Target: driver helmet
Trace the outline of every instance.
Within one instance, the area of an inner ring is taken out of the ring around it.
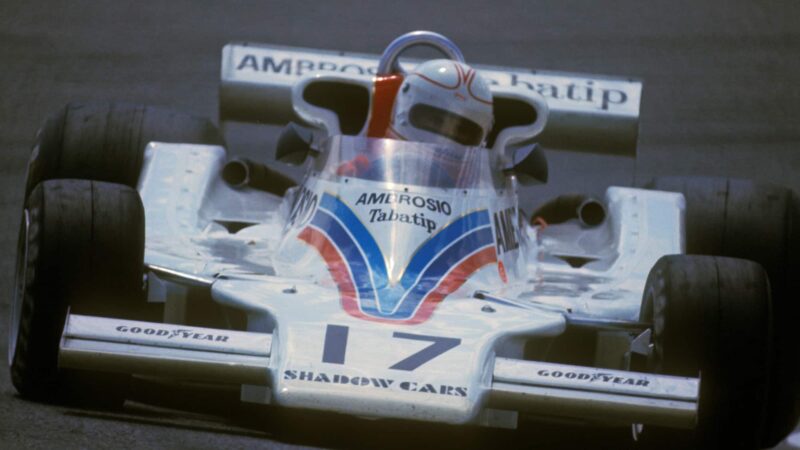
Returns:
[[[444,144],[454,143],[467,146],[477,146],[483,144],[492,126],[493,118],[492,96],[487,81],[468,65],[444,58],[425,62],[417,66],[414,71],[406,76],[398,91],[393,108],[388,137],[403,140]]]

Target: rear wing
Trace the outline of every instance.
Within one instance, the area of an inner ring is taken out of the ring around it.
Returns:
[[[473,64],[493,86],[535,90],[547,99],[551,111],[548,123],[538,140],[547,147],[635,157],[638,134],[638,124],[642,81],[628,78],[545,71]],[[230,43],[223,48],[221,71],[220,100],[220,120],[280,124],[298,120],[294,114],[291,102],[291,88],[302,76],[316,71],[349,74],[370,79],[375,74],[379,56],[282,46],[241,43]],[[404,58],[403,67],[409,71],[419,61]]]

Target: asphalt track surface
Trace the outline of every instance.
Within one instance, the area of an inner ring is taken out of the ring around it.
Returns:
[[[618,1],[603,3],[593,1],[445,2],[412,1],[396,2],[138,1],[1,1],[0,5],[0,284],[0,348],[0,447],[7,448],[303,448],[514,447],[537,448],[627,448],[626,430],[586,431],[548,427],[527,433],[491,432],[341,418],[302,413],[238,411],[226,391],[202,396],[186,395],[180,390],[141,389],[145,392],[162,392],[161,404],[155,407],[129,401],[124,412],[107,412],[37,404],[19,399],[10,383],[5,355],[8,307],[12,289],[16,237],[29,146],[43,117],[70,100],[118,100],[163,105],[215,118],[221,47],[229,41],[248,41],[378,54],[395,36],[412,29],[433,29],[457,41],[469,61],[487,64],[630,76],[645,80],[637,161],[550,151],[551,184],[526,191],[525,200],[534,204],[564,190],[601,193],[607,184],[627,185],[655,174],[725,175],[782,183],[800,192],[800,4],[793,2]],[[225,127],[230,153],[270,160],[276,135],[275,128],[235,124]],[[800,436],[795,435],[780,449],[800,448]],[[211,409],[222,412],[221,417],[209,416]]]

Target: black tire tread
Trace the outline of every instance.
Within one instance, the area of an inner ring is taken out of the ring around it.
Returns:
[[[123,184],[132,187],[136,186],[143,160],[145,146],[151,141],[219,145],[224,145],[224,140],[216,127],[207,119],[176,112],[165,108],[124,103],[107,102],[103,103],[70,103],[46,120],[39,132],[37,142],[31,156],[26,184],[26,196],[40,182],[51,179],[85,179]]]
[[[702,377],[698,426],[693,435],[683,435],[679,444],[672,439],[676,433],[657,429],[653,431],[663,448],[734,449],[759,449],[766,410],[772,342],[772,314],[768,279],[763,269],[755,262],[723,257],[673,255],[660,258],[649,274],[643,305],[643,318],[652,317],[654,325],[655,362],[654,371],[677,376]]]
[[[129,187],[115,184],[82,180],[49,180],[35,187],[27,200],[30,222],[27,242],[28,248],[27,268],[16,351],[11,367],[12,382],[23,397],[43,401],[97,400],[100,404],[119,403],[124,392],[116,393],[105,388],[119,388],[126,378],[121,376],[77,374],[73,371],[59,370],[57,362],[59,343],[68,307],[72,313],[120,317],[130,317],[143,309],[144,301],[142,278],[144,238],[144,212],[138,193]]]
[[[767,271],[772,289],[773,306],[775,311],[774,341],[775,355],[772,372],[769,415],[762,439],[762,447],[774,447],[797,426],[800,415],[800,337],[793,322],[800,314],[800,301],[796,298],[800,288],[800,201],[796,193],[782,186],[769,183],[733,178],[671,176],[655,178],[644,186],[648,188],[683,193],[686,199],[686,251],[690,254],[718,255],[757,261]]]

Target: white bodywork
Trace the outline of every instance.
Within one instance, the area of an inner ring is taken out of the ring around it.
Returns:
[[[218,176],[225,161],[225,150],[220,147],[153,143],[148,147],[139,189],[146,211],[146,264],[209,280],[227,270],[266,275],[274,274],[271,257],[279,245],[283,230],[280,208],[281,199],[268,193],[249,189],[235,190],[227,186]],[[607,191],[605,200],[609,217],[601,227],[587,229],[574,222],[551,226],[542,230],[532,226],[523,231],[529,236],[529,258],[527,283],[509,288],[501,294],[521,302],[534,301],[555,305],[579,314],[610,319],[637,320],[644,285],[649,270],[662,255],[684,253],[683,217],[685,206],[682,194],[611,186]],[[257,224],[232,234],[221,224],[227,222],[247,222]],[[573,268],[565,259],[572,257],[583,258],[589,261],[580,268]]]
[[[478,184],[446,186],[346,175],[360,161],[352,155],[317,167],[312,163],[303,186],[280,197],[250,188],[232,189],[219,176],[227,157],[224,147],[153,142],[147,147],[138,187],[146,214],[145,266],[149,271],[148,301],[186,305],[190,289],[205,289],[215,303],[244,313],[247,329],[237,331],[70,315],[63,333],[59,356],[60,366],[227,382],[241,385],[242,400],[345,413],[361,416],[514,427],[517,412],[607,423],[648,423],[691,429],[696,419],[700,380],[625,371],[621,351],[616,361],[598,361],[594,368],[522,360],[526,341],[547,342],[574,325],[606,330],[629,345],[632,334],[648,327],[638,323],[641,298],[649,270],[662,255],[683,253],[684,198],[678,194],[614,187],[606,191],[607,219],[598,227],[584,228],[574,220],[546,227],[532,227],[519,220],[515,178],[502,178],[507,144],[534,138],[547,118],[547,105],[539,101],[534,125],[506,127],[492,150],[465,147],[463,155],[438,149],[428,154],[430,167],[484,158],[485,165],[459,167],[459,177],[477,167]],[[326,144],[339,152],[360,148],[364,154],[413,155],[389,139],[337,137],[338,116],[304,102],[302,71],[314,69],[339,73],[337,80],[368,86],[375,57],[279,47],[232,44],[223,50],[221,117],[285,122],[293,112],[327,131]],[[501,99],[509,89],[548,99],[551,121],[542,138],[590,135],[608,153],[631,155],[635,149],[641,83],[632,80],[477,66]],[[422,203],[396,201],[384,210],[364,208],[366,192],[383,199],[417,195]],[[363,296],[356,271],[367,270],[370,291]],[[317,162],[330,158],[315,134]],[[635,339],[647,351],[647,332]],[[425,285],[415,303],[405,301]],[[415,165],[404,168],[413,177]],[[341,246],[334,233],[349,244]],[[446,201],[447,212],[436,208]]]
[[[616,187],[607,190],[608,220],[599,228],[585,229],[572,222],[540,229],[528,226],[523,250],[527,252],[527,276],[520,282],[485,290],[492,294],[479,299],[463,289],[443,300],[429,320],[411,325],[365,321],[344,312],[336,288],[305,277],[276,276],[274,252],[279,248],[287,211],[281,211],[281,198],[260,191],[229,188],[218,176],[226,157],[223,147],[152,143],[148,148],[139,187],[146,213],[146,265],[168,284],[210,286],[214,301],[247,312],[249,332],[272,333],[267,383],[254,383],[242,377],[244,400],[335,411],[374,417],[394,417],[455,423],[479,423],[513,427],[515,415],[492,410],[493,397],[503,409],[518,404],[501,390],[519,362],[524,339],[560,335],[571,318],[637,322],[643,288],[649,269],[661,255],[683,252],[682,195]],[[698,380],[635,374],[652,380],[639,387],[617,376],[621,387],[646,396],[633,403],[648,410],[682,411],[677,419],[652,419],[673,425],[692,426]],[[529,380],[508,391],[527,398],[561,398],[566,406],[581,379],[535,380],[541,366],[522,366],[523,372],[535,369]],[[612,397],[593,400],[595,406],[625,404],[626,415],[604,417],[630,420],[631,392],[614,392],[614,381],[596,391],[593,384],[580,395]],[[244,222],[254,224],[230,234],[225,223]],[[410,357],[417,367],[398,369],[394,366]],[[581,258],[585,264],[578,269],[568,265],[568,258]],[[653,390],[656,385],[668,386],[668,397]],[[440,346],[438,355],[424,354],[425,348]],[[496,358],[512,358],[507,366],[496,366]],[[150,300],[163,302],[167,297],[154,294]],[[559,394],[562,381],[568,389]],[[559,366],[565,374],[570,366]]]

